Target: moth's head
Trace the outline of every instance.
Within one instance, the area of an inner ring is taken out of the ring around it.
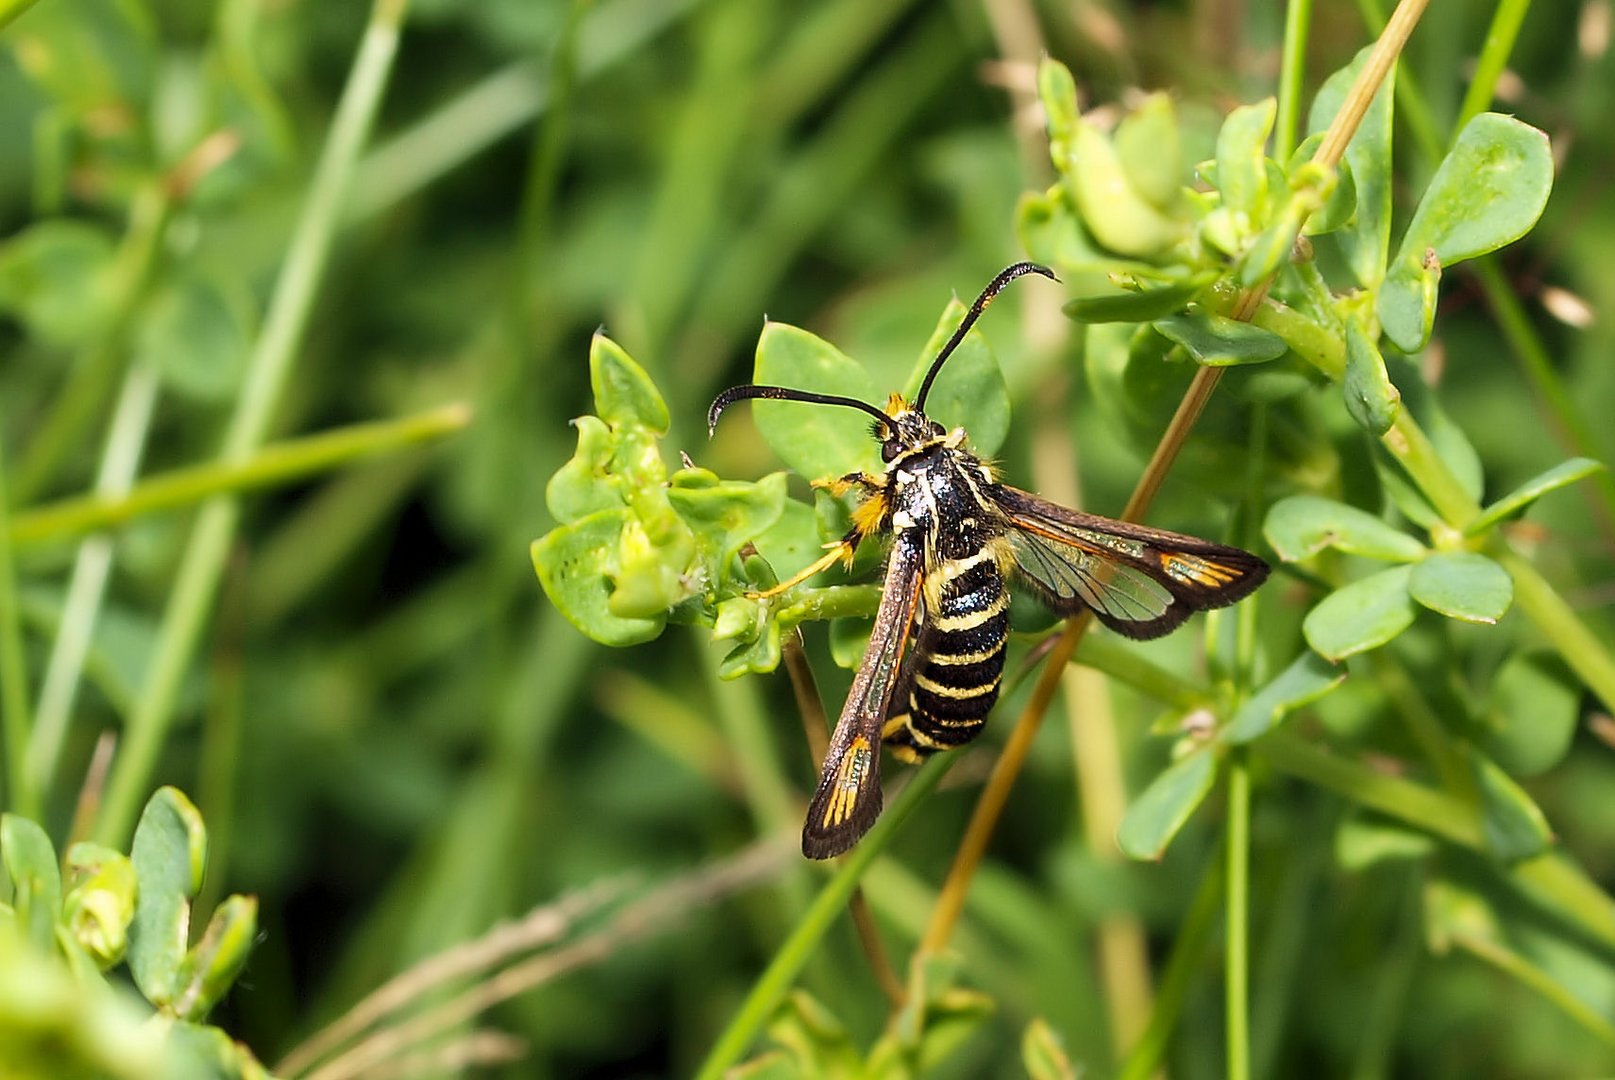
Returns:
[[[915,453],[948,441],[950,436],[942,425],[932,420],[916,405],[909,403],[900,394],[892,393],[884,408],[884,419],[871,424],[872,435],[881,442],[881,460],[889,463],[904,455]],[[962,440],[962,431],[956,434]]]

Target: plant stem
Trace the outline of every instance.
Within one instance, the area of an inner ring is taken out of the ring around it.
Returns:
[[[1288,0],[1279,81],[1277,114],[1274,132],[1274,159],[1279,162],[1288,161],[1296,144],[1300,128],[1301,102],[1305,72],[1306,46],[1309,34],[1313,0]]]
[[[707,1056],[696,1080],[719,1080],[742,1055],[781,1002],[792,983],[814,953],[815,947],[847,902],[866,868],[890,841],[896,831],[954,763],[956,755],[936,755],[920,768],[864,837],[844,859],[785,940]]]
[[[1524,19],[1530,7],[1530,0],[1499,0],[1475,68],[1474,74],[1452,130],[1452,138],[1454,142],[1470,120],[1490,106],[1498,80],[1506,66]]]
[[[12,516],[9,537],[20,549],[58,541],[114,526],[141,515],[189,506],[214,496],[279,485],[353,463],[361,458],[448,436],[466,426],[472,417],[466,405],[453,404],[401,419],[358,424],[315,435],[269,445],[240,461],[216,461],[165,472],[133,486],[124,495],[112,497],[102,494],[75,497]]]
[[[26,753],[29,740],[30,707],[27,681],[28,671],[23,641],[17,582],[7,520],[9,503],[6,497],[6,470],[3,445],[0,441],[0,714],[9,796],[5,804],[24,816],[37,820],[39,816],[39,795],[26,764]]]
[[[1615,660],[1606,647],[1551,585],[1530,562],[1512,551],[1493,551],[1494,557],[1507,569],[1514,581],[1515,601],[1572,668],[1608,708],[1615,708]]]
[[[59,629],[48,661],[29,749],[28,767],[37,791],[48,791],[58,763],[82,669],[112,563],[113,541],[109,536],[93,536],[84,541],[77,552]],[[112,500],[125,496],[139,465],[159,387],[155,373],[142,364],[129,371],[116,408],[96,484],[96,497]],[[13,541],[21,544],[15,535],[15,520],[12,525]]]
[[[359,153],[373,123],[392,64],[407,0],[376,0],[292,240],[220,454],[221,463],[243,465],[261,443],[304,334]],[[160,629],[143,691],[128,722],[123,746],[112,773],[95,836],[109,846],[122,846],[145,794],[171,722],[180,683],[188,668],[210,608],[239,517],[239,503],[221,496],[204,504],[192,533]]]
[[[1225,972],[1227,1059],[1226,1075],[1232,1080],[1248,1080],[1250,1073],[1249,982],[1249,861],[1251,796],[1249,766],[1244,748],[1236,748],[1229,754],[1227,774],[1228,782],[1225,856],[1227,864],[1225,918],[1226,949]]]
[[[1175,939],[1164,969],[1154,1007],[1143,1033],[1128,1055],[1117,1074],[1117,1080],[1145,1080],[1158,1070],[1169,1035],[1177,1023],[1185,1001],[1207,951],[1216,925],[1216,915],[1223,888],[1224,858],[1219,854],[1208,860],[1197,889]]]

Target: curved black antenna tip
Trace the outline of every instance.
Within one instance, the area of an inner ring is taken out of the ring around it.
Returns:
[[[1006,267],[990,282],[969,308],[960,324],[933,361],[923,381],[915,400],[915,407],[922,411],[930,389],[943,364],[953,352],[985,309],[1006,286],[1017,278],[1029,273],[1036,273],[1058,283],[1059,279],[1048,267],[1029,261],[1022,261]]]

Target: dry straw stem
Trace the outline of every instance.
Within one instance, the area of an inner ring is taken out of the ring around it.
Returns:
[[[604,960],[634,942],[669,928],[689,911],[710,906],[728,895],[778,875],[791,863],[795,845],[773,836],[748,847],[736,855],[672,881],[621,909],[606,926],[569,944],[505,968],[440,1005],[371,1034],[325,1064],[305,1072],[316,1059],[381,1017],[414,1003],[451,978],[484,970],[510,956],[513,941],[534,930],[521,930],[534,916],[428,961],[378,990],[342,1019],[289,1056],[276,1069],[277,1075],[300,1075],[309,1080],[359,1080],[400,1059],[401,1055],[472,1019],[493,1006],[579,968]],[[578,905],[594,899],[586,894],[570,901]],[[333,1039],[328,1033],[340,1026],[343,1034]],[[564,918],[569,927],[575,915]]]
[[[361,1073],[355,1080],[409,1080],[416,1077],[436,1077],[463,1073],[467,1069],[513,1063],[525,1056],[528,1048],[525,1040],[495,1030],[477,1030],[461,1038],[427,1050],[402,1056],[395,1060]]]
[[[1061,680],[1064,669],[1093,619],[1086,611],[1068,621],[983,790],[938,897],[920,947],[925,952],[938,952],[946,947],[961,912],[969,885]],[[1402,0],[1322,142],[1314,160],[1331,168],[1337,165],[1376,92],[1429,0]],[[1150,506],[1177,455],[1221,377],[1219,368],[1201,368],[1196,374],[1121,516],[1123,520],[1138,521]],[[1242,295],[1231,316],[1248,322],[1265,297],[1269,282]]]

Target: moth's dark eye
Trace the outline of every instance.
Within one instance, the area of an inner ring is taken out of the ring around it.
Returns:
[[[944,427],[939,423],[931,420],[929,426],[931,435],[935,437],[942,436],[945,431]]]
[[[901,452],[901,446],[894,440],[882,442],[881,453],[882,460],[889,463]]]

